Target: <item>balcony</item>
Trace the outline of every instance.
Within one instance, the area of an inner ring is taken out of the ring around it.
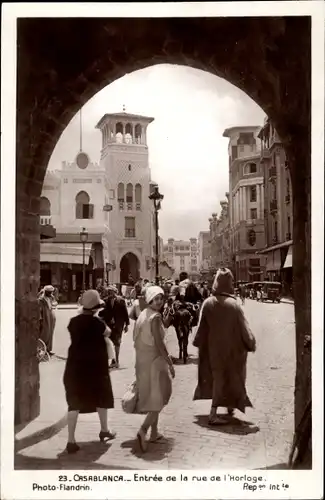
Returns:
[[[40,225],[44,226],[45,225],[51,225],[51,216],[42,216],[41,214],[40,219]]]
[[[275,179],[277,175],[276,168],[277,167],[273,166],[271,168],[270,166],[269,173],[269,180],[274,179]]]
[[[273,213],[277,211],[277,199],[273,199],[272,201],[271,199],[270,206],[270,212]]]
[[[289,193],[285,196],[285,203],[288,204],[290,203],[291,197]]]
[[[127,202],[127,209],[128,211],[132,211],[133,209],[133,202]]]
[[[120,200],[118,202],[119,206],[119,210],[124,210],[124,201]]]
[[[292,238],[292,237],[290,232],[289,232],[287,233],[286,234],[286,241],[290,241]]]
[[[136,211],[141,211],[141,203],[140,202],[136,202]]]

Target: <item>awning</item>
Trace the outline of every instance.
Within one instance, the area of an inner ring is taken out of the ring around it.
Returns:
[[[288,250],[285,262],[283,266],[283,268],[291,268],[292,266],[292,246],[290,246]]]
[[[78,243],[66,243],[42,242],[41,245],[40,262],[53,262],[73,264],[83,264],[83,246],[80,242]],[[85,262],[88,266],[92,245],[91,243],[85,243]]]
[[[268,272],[275,271],[279,271],[281,268],[281,253],[280,249],[278,249],[271,252],[267,255],[267,260],[266,271]]]

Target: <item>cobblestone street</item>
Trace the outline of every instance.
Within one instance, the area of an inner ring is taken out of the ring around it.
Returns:
[[[197,379],[197,353],[194,347],[190,347],[191,358],[186,366],[175,361],[176,376],[174,382],[172,400],[161,416],[160,427],[167,440],[158,444],[151,444],[146,454],[142,455],[138,452],[135,440],[136,432],[143,417],[138,415],[126,415],[121,408],[121,398],[134,377],[134,358],[132,340],[132,328],[125,334],[121,352],[121,369],[111,371],[115,400],[115,409],[109,412],[112,426],[117,432],[117,439],[107,444],[101,444],[98,439],[99,425],[97,414],[79,416],[76,438],[82,449],[77,455],[69,456],[63,453],[67,439],[67,429],[65,423],[54,432],[41,435],[36,439],[27,439],[25,444],[20,446],[15,458],[15,467],[21,469],[169,469],[270,468],[281,468],[288,458],[293,429],[295,352],[294,307],[290,304],[259,303],[247,299],[244,309],[257,340],[257,352],[249,355],[247,389],[254,406],[244,415],[238,413],[228,425],[210,429],[207,424],[210,401],[192,402]],[[48,363],[41,363],[41,388],[42,408],[47,408],[50,415],[64,417],[66,410],[62,378],[69,341],[66,327],[69,317],[75,314],[77,310],[61,309],[58,313],[54,344],[54,350],[57,356]],[[167,339],[169,353],[177,356],[177,344],[175,332],[171,327]]]

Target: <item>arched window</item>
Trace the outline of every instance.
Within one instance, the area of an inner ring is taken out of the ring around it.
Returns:
[[[51,205],[49,199],[45,197],[41,197],[40,200],[40,215],[43,216],[50,216],[51,214]]]
[[[127,184],[126,195],[126,199],[127,203],[132,203],[133,201],[133,185],[130,183]]]
[[[141,144],[142,128],[140,124],[137,124],[135,127],[135,141],[137,144]]]
[[[118,186],[118,195],[117,195],[119,203],[120,202],[124,202],[125,200],[125,192],[124,185],[123,183],[119,183]]]
[[[256,173],[257,171],[257,167],[256,163],[251,163],[249,164],[248,165],[248,173],[253,174],[251,173]]]
[[[80,191],[77,195],[75,199],[76,203],[76,219],[92,219],[94,216],[94,205],[90,203],[90,198],[88,194],[84,191]]]
[[[135,187],[135,196],[136,210],[141,210],[142,192],[142,187],[140,184],[136,184]]]
[[[124,131],[123,128],[123,124],[119,122],[119,123],[116,124],[115,130],[116,142],[118,143],[122,143],[123,141],[123,135]]]
[[[250,246],[254,246],[256,242],[256,233],[253,229],[249,231],[248,230],[247,237],[247,241]]]
[[[133,140],[132,139],[132,125],[129,123],[127,123],[125,127],[125,142],[128,144],[132,144]]]

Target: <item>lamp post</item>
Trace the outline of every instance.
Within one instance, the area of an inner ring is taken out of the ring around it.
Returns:
[[[105,268],[106,266],[106,283],[108,287],[109,283],[109,275],[111,268],[112,270],[113,265],[107,262]]]
[[[82,288],[82,292],[84,292],[86,287],[86,278],[85,259],[85,245],[88,240],[88,233],[85,228],[82,228],[82,230],[80,233],[80,241],[82,242],[83,248],[83,271]]]
[[[159,235],[158,216],[158,212],[161,207],[161,201],[162,201],[164,197],[160,192],[159,194],[159,190],[158,186],[155,186],[153,191],[150,195],[148,199],[153,200],[154,205],[155,221],[155,281],[157,286],[159,283]]]

